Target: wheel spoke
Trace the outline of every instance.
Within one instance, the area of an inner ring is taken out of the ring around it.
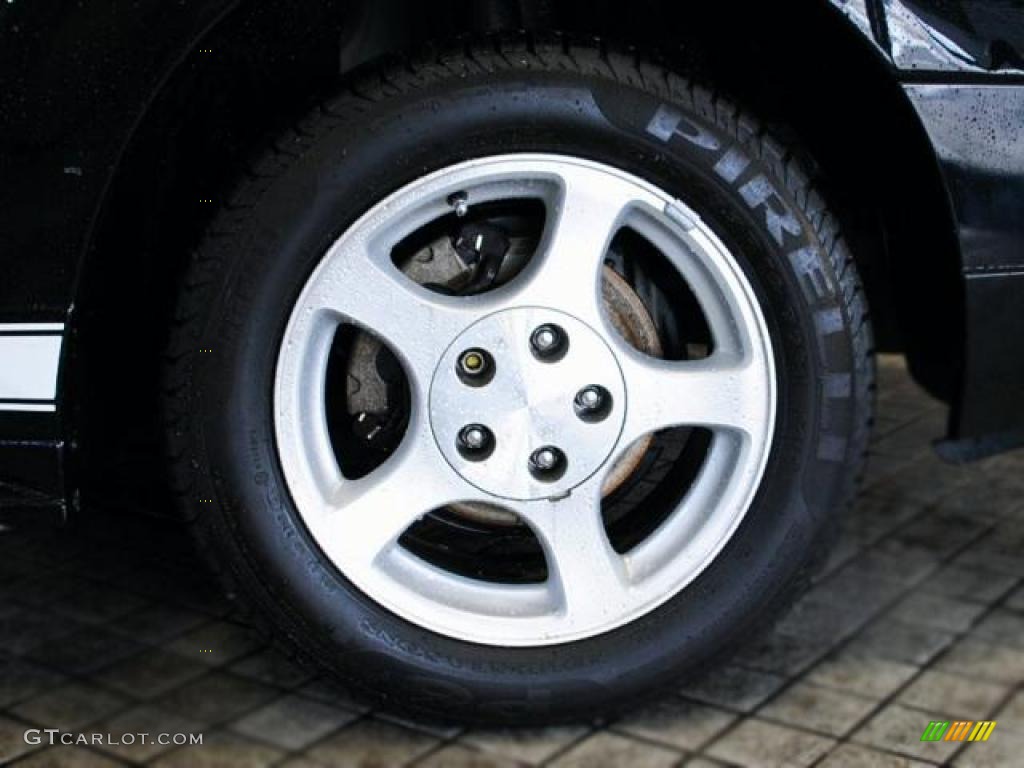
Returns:
[[[569,621],[588,622],[603,614],[620,610],[629,603],[629,581],[625,560],[610,546],[601,516],[600,484],[592,479],[568,496],[558,501],[522,504],[516,510],[535,532],[545,552],[549,570],[549,579],[560,592],[561,609]]]
[[[714,431],[729,431],[755,441],[764,438],[771,423],[771,397],[765,386],[765,372],[758,357],[742,358],[731,354],[717,353],[703,360],[686,362],[673,362],[649,358],[633,351],[620,356],[630,398],[620,445],[624,447],[646,434],[662,429],[677,426],[705,427]]]
[[[637,187],[618,178],[589,169],[570,165],[561,170],[558,176],[559,191],[549,203],[546,231],[532,263],[523,276],[515,298],[517,302],[543,306],[555,306],[597,327],[601,314],[600,275],[603,261],[613,237],[622,226],[631,208],[644,203],[656,205],[656,198],[647,199]]]
[[[479,500],[481,494],[455,474],[426,440],[407,437],[399,448],[385,463],[363,478],[341,481],[322,502],[322,522],[325,534],[321,536],[321,543],[331,556],[353,568],[369,568],[380,555],[394,545],[407,528],[427,513],[453,502]]]
[[[399,271],[392,263],[387,249],[375,249],[367,242],[336,244],[344,253],[329,254],[322,271],[314,275],[308,304],[345,321],[354,323],[382,338],[398,356],[404,359],[411,373],[428,380],[441,351],[478,311],[480,302],[442,295],[417,284]]]

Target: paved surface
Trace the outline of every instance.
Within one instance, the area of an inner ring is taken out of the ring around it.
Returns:
[[[99,766],[142,763],[163,766],[514,766],[820,766],[1024,766],[1024,452],[962,468],[942,465],[927,443],[942,431],[943,411],[911,384],[897,358],[882,360],[878,427],[864,497],[843,527],[841,542],[820,581],[770,636],[670,700],[602,728],[563,728],[530,732],[472,732],[423,730],[366,712],[341,691],[282,660],[234,622],[181,536],[159,523],[99,520],[75,534],[0,533],[0,761],[25,766]],[[203,732],[203,747],[148,744],[46,747],[25,744],[22,733],[28,728],[59,728],[72,733]],[[986,744],[923,743],[918,740],[930,720],[995,719],[999,724]]]

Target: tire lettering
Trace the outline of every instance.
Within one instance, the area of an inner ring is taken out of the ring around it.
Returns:
[[[802,239],[803,229],[799,221],[776,189],[764,174],[759,174],[739,187],[740,194],[752,211],[762,210],[767,228],[778,245],[785,247],[786,234]],[[672,107],[661,104],[647,123],[647,132],[666,144],[678,136],[690,144],[712,153],[722,151],[723,144],[717,137]],[[728,183],[733,184],[742,176],[751,163],[751,158],[737,146],[729,146],[713,167],[715,172]]]
[[[834,291],[831,283],[822,267],[818,252],[810,247],[806,247],[789,253],[788,259],[795,272],[800,278],[800,283],[808,302],[812,305],[831,302],[834,298]]]
[[[683,114],[665,105],[661,105],[648,123],[647,131],[667,144],[675,136],[679,136],[692,144],[710,151],[717,151],[722,147],[721,142],[714,136],[686,118]]]
[[[821,310],[815,313],[814,320],[817,332],[822,337],[832,334],[842,332],[844,327],[842,315],[838,307],[832,307],[830,308]]]
[[[851,396],[852,392],[852,376],[848,373],[830,373],[823,376],[823,390],[825,399],[845,399]]]
[[[847,453],[847,441],[845,437],[837,435],[823,434],[820,439],[817,451],[817,456],[820,460],[830,462],[836,463],[844,461]]]
[[[739,192],[752,210],[763,208],[767,227],[779,246],[784,246],[784,232],[799,238],[802,234],[802,229],[799,222],[782,200],[772,185],[762,173],[740,187]]]
[[[714,166],[714,169],[718,175],[730,184],[734,183],[746,169],[751,162],[748,156],[735,147],[730,147]]]

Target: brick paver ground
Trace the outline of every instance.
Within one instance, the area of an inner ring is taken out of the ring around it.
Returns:
[[[847,520],[828,567],[809,592],[777,627],[726,665],[681,688],[676,696],[603,726],[524,731],[483,731],[418,727],[367,711],[342,691],[279,656],[236,622],[180,534],[164,523],[97,516],[72,532],[0,532],[0,762],[28,766],[102,766],[144,763],[159,766],[558,766],[822,766],[1007,766],[1024,764],[1024,451],[964,467],[945,466],[933,455],[928,442],[943,432],[944,410],[911,383],[898,357],[880,361],[879,419],[863,496]],[[203,732],[203,747],[146,744],[49,747],[24,743],[25,728],[59,728],[72,733]],[[932,719],[995,719],[999,724],[986,744],[921,743],[920,734]]]

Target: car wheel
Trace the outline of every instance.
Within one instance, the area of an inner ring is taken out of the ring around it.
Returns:
[[[191,264],[181,298],[166,374],[169,453],[176,484],[211,563],[275,638],[384,705],[420,716],[490,724],[547,723],[607,716],[702,670],[775,616],[798,594],[831,538],[861,470],[871,416],[873,372],[870,326],[854,263],[798,152],[776,141],[756,119],[714,91],[631,57],[556,40],[446,52],[364,78],[315,111],[262,155],[223,207]]]

